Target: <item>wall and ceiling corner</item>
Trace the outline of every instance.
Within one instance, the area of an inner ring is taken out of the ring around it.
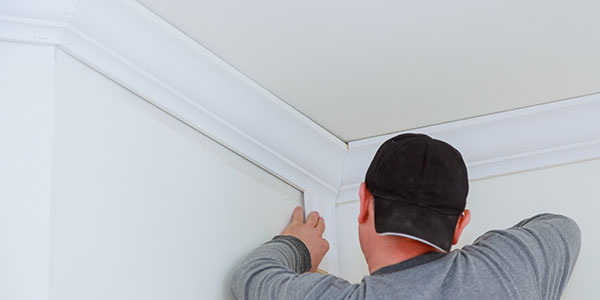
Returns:
[[[50,45],[55,46],[256,164],[305,192],[305,208],[319,210],[329,222],[325,236],[332,245],[322,267],[332,274],[338,273],[335,216],[335,204],[357,200],[357,188],[372,157],[380,144],[391,135],[368,138],[346,144],[313,122],[176,28],[134,0],[60,0],[48,1],[25,0],[0,3],[0,40]],[[600,96],[592,95],[522,109],[412,130],[425,133],[450,142],[462,152],[469,167],[470,179],[474,180],[578,161],[600,158],[600,100]]]
[[[411,130],[410,132],[423,133],[448,142],[460,150],[467,165],[471,181],[531,170],[600,158],[600,95],[596,94],[510,111]],[[348,156],[344,168],[343,180],[337,202],[342,203],[356,200],[357,191],[370,162],[380,145],[385,141],[398,133],[394,133],[366,139],[350,142]]]
[[[0,5],[0,39],[17,42],[53,45],[222,144],[306,193],[305,206],[320,209],[326,219],[332,220],[347,145],[320,127],[185,35],[135,1],[110,0],[106,1],[83,0],[75,1],[30,1],[6,2]],[[332,274],[337,272],[334,222],[330,222],[325,234],[333,249],[324,260],[322,267]]]

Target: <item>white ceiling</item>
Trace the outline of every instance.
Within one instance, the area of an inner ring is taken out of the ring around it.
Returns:
[[[228,0],[210,1],[184,0],[139,0],[145,5],[286,102],[343,140],[348,141],[548,102],[593,93],[600,92],[600,1],[430,1],[337,0],[323,1]]]

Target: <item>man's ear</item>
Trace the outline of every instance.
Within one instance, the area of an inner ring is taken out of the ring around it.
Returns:
[[[467,208],[459,218],[455,229],[453,240],[453,245],[457,244],[460,237],[465,227],[469,224],[471,217],[470,209],[469,211]]]
[[[367,185],[363,182],[362,182],[359,189],[360,206],[360,210],[358,218],[358,223],[361,224],[365,223],[368,219],[369,215],[369,207],[372,197],[366,186]]]

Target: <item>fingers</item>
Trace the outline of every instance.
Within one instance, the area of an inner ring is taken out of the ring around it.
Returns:
[[[302,224],[303,222],[303,210],[301,206],[298,206],[293,210],[291,224]]]
[[[316,227],[320,234],[323,234],[325,230],[325,222],[323,217],[319,217]]]
[[[319,265],[326,254],[329,251],[330,247],[329,242],[325,239],[321,238],[320,241],[315,241],[314,247],[315,247],[313,251],[309,252],[311,253],[311,261],[312,267],[310,271],[310,272],[314,272],[317,271]]]
[[[325,239],[323,239],[323,243],[326,250],[325,252],[326,252],[328,251],[330,247],[329,242]]]
[[[306,220],[306,224],[312,227],[316,227],[317,223],[319,219],[319,215],[318,212],[314,211],[313,210],[308,216]]]

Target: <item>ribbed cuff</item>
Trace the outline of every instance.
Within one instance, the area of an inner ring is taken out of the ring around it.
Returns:
[[[273,238],[273,241],[279,241],[289,245],[294,248],[295,252],[298,254],[299,262],[299,270],[297,270],[300,274],[308,271],[312,268],[311,261],[311,256],[309,251],[305,244],[301,240],[294,236],[286,235],[278,235]]]

